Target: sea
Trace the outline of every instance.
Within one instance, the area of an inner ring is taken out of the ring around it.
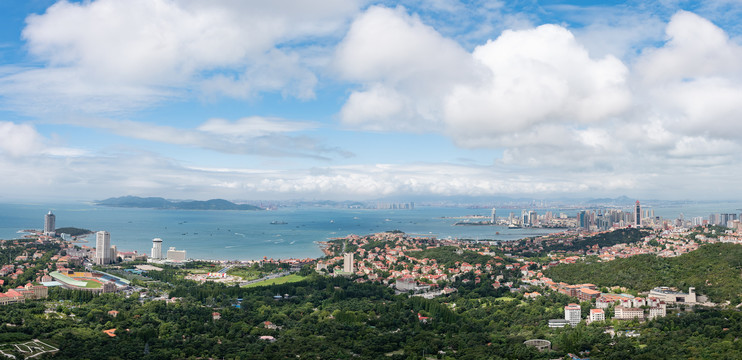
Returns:
[[[264,257],[277,259],[298,258],[314,258],[323,256],[318,243],[329,239],[353,234],[362,235],[392,230],[400,230],[406,233],[446,238],[507,241],[556,232],[561,230],[532,228],[510,229],[504,226],[454,226],[462,217],[475,215],[489,216],[491,209],[477,209],[457,207],[436,207],[418,206],[413,209],[353,209],[322,207],[290,207],[261,211],[221,211],[175,210],[105,207],[87,203],[65,204],[0,204],[0,239],[13,239],[22,237],[25,229],[43,229],[44,215],[51,210],[56,216],[56,227],[75,227],[99,231],[109,231],[112,245],[116,245],[119,251],[136,251],[149,254],[153,238],[163,238],[162,248],[165,253],[170,247],[187,251],[187,258],[217,260],[256,260]],[[739,213],[740,203],[721,203],[707,204],[687,203],[655,208],[655,215],[668,218],[702,216],[706,217],[713,212]],[[539,214],[549,211],[575,216],[577,209],[538,209]],[[521,210],[498,209],[498,218],[514,212],[517,217]],[[95,246],[95,236],[90,236],[79,245]]]

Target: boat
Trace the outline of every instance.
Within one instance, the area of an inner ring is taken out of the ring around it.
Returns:
[[[287,222],[274,220],[275,221],[271,221],[270,224],[275,225],[282,225],[287,224]]]
[[[513,224],[511,224],[507,226],[509,227],[507,228],[512,229],[519,229],[523,227]]]

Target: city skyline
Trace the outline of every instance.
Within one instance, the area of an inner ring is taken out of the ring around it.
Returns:
[[[621,2],[544,1],[531,3],[433,1],[292,1],[280,2],[101,1],[43,1],[0,3],[0,171],[1,201],[34,200],[94,200],[123,195],[156,196],[178,199],[303,199],[366,200],[384,198],[465,196],[551,198],[631,197],[647,199],[742,199],[736,180],[742,176],[740,128],[742,111],[742,4],[733,1]]]

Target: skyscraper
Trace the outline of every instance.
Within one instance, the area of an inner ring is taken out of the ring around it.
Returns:
[[[491,222],[492,224],[496,224],[496,209],[494,208],[492,208],[491,215]]]
[[[112,258],[111,255],[110,234],[106,231],[98,231],[96,235],[96,243],[95,264],[102,265],[111,263]]]
[[[44,229],[44,235],[52,235],[52,237],[55,233],[55,215],[51,212],[53,211],[49,211],[45,216]]]
[[[151,253],[151,258],[156,259],[161,259],[162,257],[162,242],[163,242],[161,238],[154,238]]]
[[[641,224],[642,216],[640,203],[637,199],[635,207],[635,214],[634,212],[635,218],[635,223],[636,227],[640,227],[643,225]]]
[[[344,258],[343,271],[347,273],[353,273],[354,271],[354,253],[346,253],[345,255],[344,253]]]

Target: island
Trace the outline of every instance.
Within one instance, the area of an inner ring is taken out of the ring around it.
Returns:
[[[245,204],[238,204],[222,199],[213,199],[205,201],[173,201],[158,197],[148,197],[144,198],[135,196],[124,196],[95,201],[95,205],[115,207],[143,208],[164,209],[195,210],[262,210],[262,208],[253,205]]]

